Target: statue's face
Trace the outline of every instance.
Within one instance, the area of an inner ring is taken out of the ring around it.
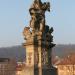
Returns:
[[[39,8],[39,6],[36,2],[35,7],[38,8]]]

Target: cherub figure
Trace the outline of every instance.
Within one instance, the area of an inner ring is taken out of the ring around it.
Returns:
[[[25,27],[23,32],[23,36],[24,35],[26,40],[30,38],[31,36],[30,28],[29,27]]]

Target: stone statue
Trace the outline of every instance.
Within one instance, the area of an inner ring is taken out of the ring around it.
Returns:
[[[30,25],[30,26],[33,30],[37,31],[41,30],[39,31],[43,31],[45,26],[45,11],[50,11],[50,3],[48,2],[49,3],[44,2],[43,4],[40,0],[35,0],[34,3],[29,10],[31,16]]]
[[[26,53],[25,64],[26,69],[24,70],[26,74],[27,75],[50,75],[48,74],[53,75],[51,74],[55,75],[55,73],[52,73],[56,70],[55,69],[54,70],[52,64],[51,60],[52,54],[51,55],[52,49],[55,45],[53,42],[53,36],[52,34],[53,30],[52,26],[51,29],[48,25],[44,24],[46,23],[45,20],[45,13],[46,11],[50,11],[50,4],[51,3],[47,2],[42,3],[41,0],[34,0],[33,4],[32,5],[29,10],[29,11],[31,18],[29,25],[29,27],[25,27],[23,33],[25,39],[25,43],[22,45],[24,46],[26,51],[24,52]]]

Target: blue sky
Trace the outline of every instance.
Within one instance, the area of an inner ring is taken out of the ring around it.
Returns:
[[[23,43],[24,42],[22,32],[24,27],[29,25],[29,23],[30,17],[29,12],[28,10],[32,3],[32,0],[0,0],[0,47],[4,47],[9,46],[19,45]],[[54,39],[54,43],[59,44],[75,44],[75,0],[42,0],[43,2],[46,1],[50,1],[51,5],[51,10],[50,14],[49,12],[46,12],[46,21],[47,25],[51,26],[49,27],[54,27],[54,33],[53,31]]]

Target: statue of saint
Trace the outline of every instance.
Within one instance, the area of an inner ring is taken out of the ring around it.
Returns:
[[[46,10],[50,11],[50,3],[48,2],[49,3],[44,2],[43,4],[40,0],[35,0],[34,3],[29,10],[31,17],[30,26],[33,30],[37,30],[40,31],[38,30],[42,31],[43,31],[43,30],[45,26],[45,11],[48,11]]]

